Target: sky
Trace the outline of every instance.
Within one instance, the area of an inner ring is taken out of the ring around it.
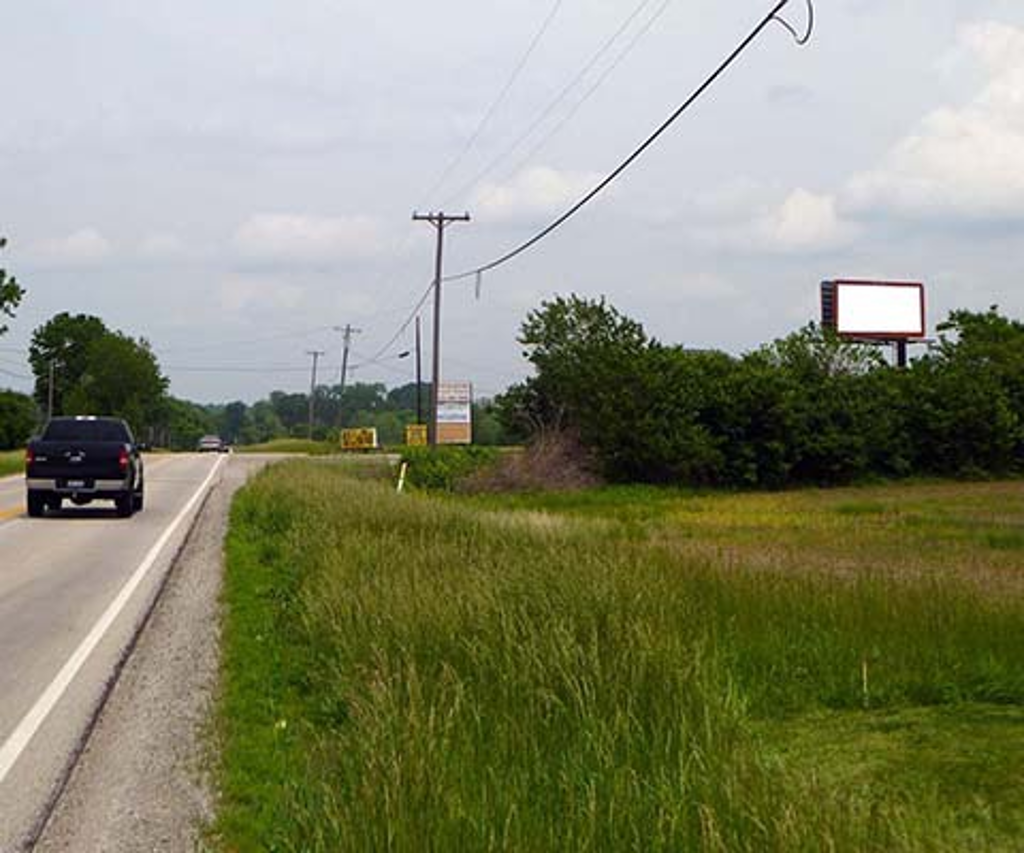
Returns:
[[[32,388],[25,353],[33,330],[59,311],[97,315],[113,328],[151,342],[174,395],[199,402],[254,401],[274,390],[308,390],[313,349],[323,351],[317,380],[334,384],[340,375],[343,325],[354,326],[349,380],[399,385],[414,379],[412,316],[433,275],[435,230],[412,213],[442,210],[472,217],[445,230],[445,273],[454,274],[486,264],[540,231],[606,175],[671,114],[775,5],[755,0],[446,0],[431,3],[354,0],[151,0],[144,4],[120,0],[0,0],[6,86],[0,99],[0,233],[10,240],[0,262],[28,291],[0,346],[0,387]],[[818,285],[822,279],[861,278],[925,282],[930,331],[955,307],[1024,316],[1024,4],[1017,0],[815,0],[815,34],[804,47],[773,22],[715,85],[602,194],[538,245],[481,278],[446,284],[442,291],[442,379],[473,381],[478,396],[498,393],[530,372],[515,337],[527,312],[558,295],[602,296],[662,342],[742,353],[818,319]],[[430,302],[422,308],[424,377],[430,376]],[[807,21],[804,0],[791,0],[783,13],[798,31]]]

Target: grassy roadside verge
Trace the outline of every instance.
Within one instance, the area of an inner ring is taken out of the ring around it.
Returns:
[[[224,850],[552,850],[908,850],[1013,849],[1024,829],[1024,802],[1012,782],[1024,767],[1023,609],[1014,532],[1024,521],[1024,508],[997,493],[885,493],[915,520],[909,522],[874,493],[780,496],[618,496],[596,511],[581,497],[554,508],[524,499],[513,512],[497,503],[404,496],[313,463],[289,463],[260,476],[237,497],[228,542],[222,724],[221,810],[213,835]],[[951,552],[929,573],[919,543],[945,536]]]
[[[0,477],[20,473],[24,470],[24,450],[13,450],[11,451],[0,451]]]

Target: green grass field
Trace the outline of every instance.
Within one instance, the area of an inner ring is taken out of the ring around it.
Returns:
[[[286,453],[316,455],[323,455],[341,452],[339,448],[335,442],[318,441],[300,438],[281,438],[259,444],[239,445],[234,449],[238,452],[247,453]]]
[[[223,850],[878,850],[1020,850],[1024,834],[1024,484],[947,484],[738,496],[622,488],[558,496],[450,498],[395,494],[387,485],[348,478],[344,467],[292,461],[258,477],[236,499],[228,541],[223,689],[219,711],[221,809],[210,839]]]
[[[25,451],[20,449],[9,451],[0,451],[0,476],[5,476],[24,472],[24,465]]]

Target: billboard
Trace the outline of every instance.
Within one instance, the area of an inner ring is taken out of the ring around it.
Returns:
[[[472,442],[472,384],[466,381],[442,382],[438,384],[438,399],[436,416],[437,442],[441,444],[467,444]]]
[[[376,428],[353,428],[341,430],[341,439],[342,449],[348,451],[377,449],[378,445]]]
[[[925,335],[925,309],[924,288],[922,283],[844,280],[824,281],[821,286],[822,310],[822,325],[844,336],[893,340],[920,337]]]

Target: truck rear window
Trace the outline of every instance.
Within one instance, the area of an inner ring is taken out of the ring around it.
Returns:
[[[94,441],[131,443],[131,437],[125,425],[119,421],[99,420],[54,420],[49,423],[44,432],[42,437],[44,441]]]

